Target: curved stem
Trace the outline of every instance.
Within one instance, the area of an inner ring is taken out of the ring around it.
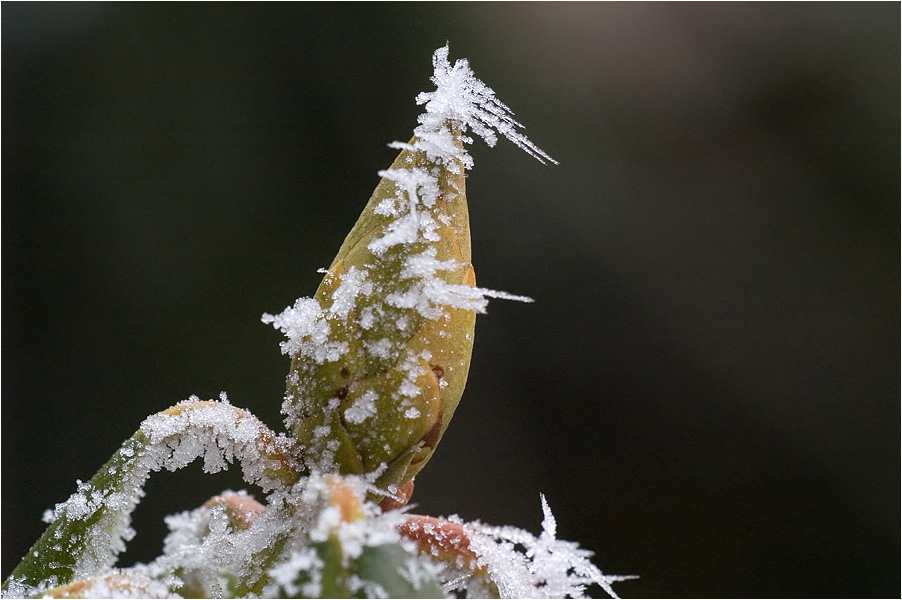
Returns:
[[[258,485],[266,491],[289,489],[302,475],[300,449],[288,438],[276,434],[249,412],[224,402],[204,401],[193,398],[146,419],[139,429],[87,483],[78,482],[78,489],[67,501],[59,504],[44,517],[51,524],[3,584],[4,595],[25,596],[95,575],[112,566],[134,532],[130,527],[130,516],[143,494],[142,487],[151,473],[166,468],[173,471],[203,456],[205,472],[224,470],[236,457],[242,465],[245,480]]]

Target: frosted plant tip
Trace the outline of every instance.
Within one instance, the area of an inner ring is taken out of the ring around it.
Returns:
[[[513,118],[513,111],[494,96],[495,92],[474,75],[466,59],[458,59],[452,67],[448,59],[449,47],[447,43],[433,53],[434,73],[430,80],[436,85],[436,91],[420,93],[416,99],[417,104],[425,104],[426,112],[419,117],[419,126],[414,131],[423,143],[421,147],[431,154],[442,156],[444,148],[435,149],[428,146],[443,146],[436,137],[446,121],[459,122],[463,133],[470,129],[479,136],[492,148],[497,141],[497,133],[508,139],[543,164],[557,162],[518,131],[523,125]]]

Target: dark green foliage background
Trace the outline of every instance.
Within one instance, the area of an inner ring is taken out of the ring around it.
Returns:
[[[312,291],[393,155],[387,142],[407,139],[419,112],[413,96],[429,88],[430,52],[447,41],[527,124],[529,137],[562,164],[544,168],[505,141],[493,152],[477,141],[469,185],[476,271],[481,285],[534,296],[534,306],[496,301],[479,321],[470,384],[443,444],[417,482],[417,510],[539,530],[541,491],[558,516],[559,534],[595,551],[601,569],[643,576],[617,587],[624,596],[899,596],[899,334],[899,4],[389,4],[2,4],[3,115],[2,240],[2,567],[4,577],[42,531],[41,512],[75,491],[149,415],[195,393],[207,399],[222,391],[275,428],[288,360],[278,354],[279,335],[258,320]],[[151,478],[125,564],[159,554],[165,514],[195,507],[222,488],[242,486],[237,470],[208,477],[197,467]]]

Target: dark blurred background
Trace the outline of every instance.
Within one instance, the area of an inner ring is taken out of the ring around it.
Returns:
[[[540,530],[542,491],[558,518],[559,537],[580,542],[605,572],[642,576],[616,587],[624,597],[900,596],[900,549],[900,4],[2,4],[2,576],[6,576],[43,530],[41,513],[74,492],[76,477],[86,481],[145,417],[193,394],[215,398],[221,390],[276,429],[288,360],[279,354],[280,335],[259,318],[311,293],[395,152],[386,143],[407,139],[419,113],[415,94],[431,88],[431,52],[447,42],[527,125],[530,138],[562,164],[543,167],[504,140],[492,151],[478,139],[468,182],[475,266],[481,285],[535,297],[533,305],[495,301],[480,319],[469,387],[441,448],[416,483],[417,511]],[[181,472],[155,474],[135,515],[136,537],[120,564],[149,560],[161,550],[165,514],[193,508],[221,489],[244,487],[237,469],[210,477],[196,464]]]

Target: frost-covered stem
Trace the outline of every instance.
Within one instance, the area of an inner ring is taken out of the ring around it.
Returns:
[[[287,438],[278,436],[248,412],[224,402],[190,400],[174,406],[145,420],[139,429],[87,483],[78,482],[78,491],[44,517],[51,524],[3,584],[3,594],[26,595],[90,577],[112,566],[134,532],[130,527],[130,516],[143,494],[143,486],[151,472],[164,468],[175,470],[203,455],[206,471],[213,472],[223,469],[236,457],[242,464],[246,480],[269,490],[290,488],[300,477],[298,448]]]
[[[29,595],[40,590],[66,584],[87,577],[112,565],[116,555],[124,549],[124,541],[133,535],[128,526],[130,514],[138,502],[139,488],[132,477],[127,476],[135,469],[141,449],[149,443],[145,434],[139,430],[133,437],[126,441],[108,462],[100,468],[88,484],[79,483],[78,490],[66,503],[58,505],[50,525],[3,584],[3,592],[18,596]],[[145,477],[138,477],[142,483]]]

